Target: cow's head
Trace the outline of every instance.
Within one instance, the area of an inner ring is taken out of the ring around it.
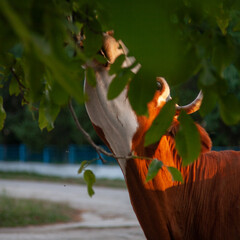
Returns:
[[[128,50],[122,41],[117,41],[113,36],[113,32],[108,32],[103,34],[103,46],[101,52],[106,58],[109,64],[109,65],[113,64],[117,57],[118,57],[122,54],[128,55]],[[167,101],[171,99],[169,86],[165,79],[161,77],[157,77],[156,80],[157,85],[157,89],[154,97],[153,100],[154,101],[153,106],[157,108],[162,107]],[[183,106],[176,105],[176,117],[181,112],[179,111],[184,110],[189,114],[196,112],[200,107],[203,97],[203,95],[201,91],[200,92],[194,101],[187,105]],[[132,57],[128,57],[123,65],[123,67],[127,66],[135,61],[136,60]]]
[[[138,116],[132,108],[127,97],[128,91],[128,87],[126,87],[118,97],[110,101],[107,98],[108,90],[114,76],[109,74],[108,71],[118,56],[122,54],[126,55],[126,57],[122,67],[129,67],[136,59],[127,56],[128,51],[124,44],[120,41],[118,41],[111,35],[106,32],[103,36],[103,45],[101,53],[108,61],[107,65],[96,64],[95,72],[96,74],[97,86],[94,88],[85,83],[85,90],[90,100],[85,104],[90,118],[98,133],[106,143],[117,156],[127,156],[131,153],[135,144],[139,145],[136,141],[142,141],[144,135],[151,125],[153,121],[165,103],[171,99],[170,93],[170,89],[165,79],[160,77],[156,78],[157,88],[153,98],[148,104],[149,116]],[[193,113],[199,109],[202,98],[202,93],[200,93],[196,99],[190,104],[185,106],[180,106],[176,105],[176,117],[183,108],[188,113]],[[132,71],[137,72],[140,66],[136,66]]]

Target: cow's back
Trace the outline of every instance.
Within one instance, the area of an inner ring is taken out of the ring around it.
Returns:
[[[232,151],[226,151],[216,152],[212,151],[202,155],[202,157],[195,164],[195,171],[198,171],[195,181],[186,184],[189,185],[189,191],[186,197],[185,202],[188,198],[188,212],[190,216],[187,216],[188,221],[185,230],[186,239],[212,239],[219,240],[232,239],[230,240],[240,239],[240,158],[240,152]]]

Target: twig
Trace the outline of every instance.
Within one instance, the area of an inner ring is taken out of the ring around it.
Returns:
[[[18,83],[21,90],[23,91],[23,89],[27,89],[25,87],[21,82],[15,71],[16,70],[12,67],[11,66],[10,70],[13,75]]]
[[[114,157],[114,154],[108,152],[104,150],[104,149],[97,145],[95,143],[91,138],[91,137],[84,129],[81,125],[79,121],[78,120],[76,113],[72,105],[72,101],[70,99],[69,104],[69,108],[74,120],[79,131],[83,134],[85,138],[88,142],[96,151],[100,159],[104,162],[106,162],[107,161],[103,159],[101,155],[101,153],[105,155],[110,157]]]
[[[88,142],[96,151],[100,159],[105,163],[107,161],[100,155],[103,154],[106,156],[111,157],[118,159],[123,159],[127,160],[132,159],[143,159],[151,161],[155,159],[151,158],[147,158],[149,157],[131,155],[127,156],[118,156],[112,153],[106,151],[101,147],[95,144],[91,137],[84,129],[80,123],[77,116],[75,111],[72,105],[72,101],[70,99],[69,102],[69,108],[74,120],[79,131],[83,134],[85,138]]]
[[[17,74],[16,73],[15,69],[12,67],[11,66],[10,70],[13,76],[16,80],[19,86],[20,90],[24,103],[29,104],[29,103],[25,98],[24,93],[25,89],[26,91],[27,89],[21,82]]]

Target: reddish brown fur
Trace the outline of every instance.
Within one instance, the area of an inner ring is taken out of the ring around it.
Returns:
[[[218,240],[223,239],[240,239],[240,228],[239,224],[240,220],[240,152],[228,151],[218,152],[210,151],[211,147],[211,141],[207,133],[201,126],[197,125],[201,138],[202,151],[197,161],[185,168],[182,167],[182,161],[175,148],[175,142],[174,138],[178,129],[179,122],[176,119],[173,123],[167,134],[163,136],[160,142],[144,149],[144,135],[159,111],[156,108],[156,95],[152,102],[148,104],[149,114],[149,118],[143,117],[138,118],[140,126],[134,138],[133,145],[133,150],[136,155],[160,159],[166,165],[178,168],[182,173],[185,183],[173,182],[170,173],[164,167],[152,181],[145,183],[145,180],[149,164],[149,160],[135,159],[127,162],[126,179],[131,201],[135,212],[147,238],[148,239],[161,239],[165,240],[172,239],[214,239]]]
[[[153,99],[148,105],[149,117],[143,116],[138,117],[139,127],[133,139],[132,148],[136,155],[160,159],[165,165],[178,168],[182,173],[185,183],[173,182],[170,173],[164,167],[153,180],[147,183],[145,181],[149,164],[149,160],[136,159],[128,160],[126,168],[126,181],[132,205],[143,230],[147,238],[151,240],[157,239],[167,240],[172,239],[192,240],[214,239],[219,240],[232,239],[240,239],[240,229],[239,225],[240,219],[240,153],[232,151],[217,152],[211,151],[211,141],[207,133],[201,126],[197,125],[201,138],[201,154],[196,162],[187,167],[182,167],[182,161],[177,152],[175,146],[175,138],[179,125],[178,121],[174,120],[167,134],[163,136],[159,142],[148,147],[144,148],[144,136],[164,104],[157,106],[157,100],[161,93],[157,91]],[[106,140],[103,131],[99,127],[94,126],[96,131],[106,144],[110,147],[109,143]]]

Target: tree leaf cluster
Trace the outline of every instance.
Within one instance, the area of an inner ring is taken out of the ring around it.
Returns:
[[[84,173],[83,174],[83,178],[87,185],[87,188],[88,194],[91,198],[95,193],[93,189],[93,185],[96,181],[96,179],[95,174],[91,171],[93,170],[87,169],[86,170],[87,166],[91,163],[91,161],[85,160],[81,163],[79,170],[78,169],[78,174]],[[94,161],[93,159],[92,161]]]
[[[3,0],[0,4],[0,17],[1,39],[0,54],[1,84],[3,85],[10,81],[9,91],[10,95],[21,95],[22,99],[22,104],[28,104],[39,111],[39,115],[38,122],[41,129],[47,128],[49,130],[53,129],[55,120],[60,112],[60,109],[68,103],[69,97],[75,98],[78,103],[82,104],[86,99],[83,89],[83,82],[85,75],[84,65],[96,56],[102,45],[102,33],[105,29],[99,22],[98,18],[101,14],[92,4],[84,1],[53,1],[55,0],[39,2],[32,0],[28,0],[20,4],[18,0],[7,1]],[[95,78],[92,69],[87,68],[87,79],[94,84]],[[83,50],[81,44],[85,44]]]

